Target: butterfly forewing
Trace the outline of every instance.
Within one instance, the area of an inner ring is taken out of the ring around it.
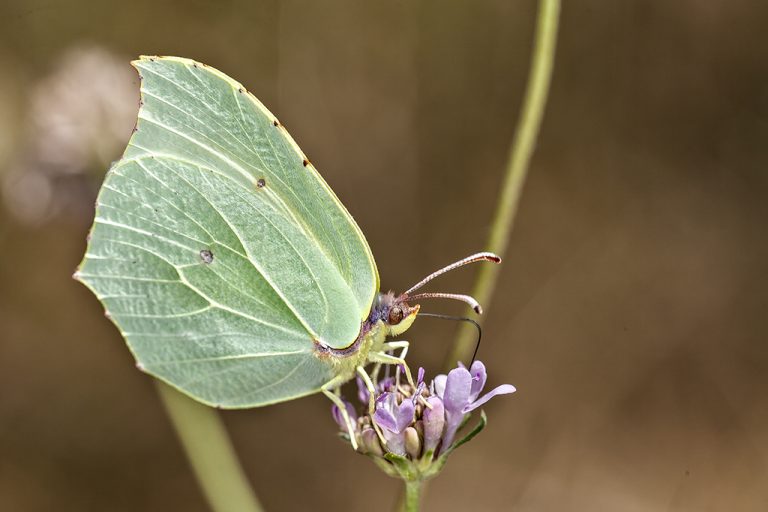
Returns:
[[[145,58],[135,63],[142,77],[142,101],[137,128],[122,159],[109,172],[98,198],[96,218],[79,276],[98,295],[144,369],[201,400],[223,406],[243,407],[280,401],[315,391],[333,376],[330,366],[313,355],[314,343],[321,342],[337,348],[349,345],[358,335],[361,321],[366,317],[378,287],[378,276],[368,245],[354,221],[275,118],[237,83],[211,68],[178,58]]]

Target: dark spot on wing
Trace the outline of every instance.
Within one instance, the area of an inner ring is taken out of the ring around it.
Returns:
[[[256,183],[257,188],[261,188],[265,187],[266,183],[265,179],[263,178],[259,178]]]
[[[280,125],[279,121],[275,119],[273,122],[273,125],[276,127]]]
[[[306,159],[304,159],[303,162],[302,161],[304,167],[307,167],[309,165],[309,161]]]
[[[239,94],[240,93],[244,93],[244,89],[242,87],[238,89]]]
[[[204,263],[208,264],[212,263],[214,257],[213,253],[210,250],[206,249],[202,249],[199,254],[201,259]]]

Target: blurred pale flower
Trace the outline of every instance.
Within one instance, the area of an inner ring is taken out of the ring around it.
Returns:
[[[21,144],[7,171],[0,177],[4,204],[17,219],[28,224],[38,224],[66,211],[77,210],[90,213],[97,185],[110,163],[119,158],[134,126],[138,104],[138,78],[125,58],[114,55],[106,49],[95,46],[71,48],[63,53],[52,72],[40,80],[33,89]]]

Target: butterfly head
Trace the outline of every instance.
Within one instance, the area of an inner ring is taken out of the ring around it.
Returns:
[[[420,304],[412,305],[408,303],[425,299],[440,298],[458,300],[469,304],[477,314],[481,314],[482,310],[479,303],[472,296],[458,294],[433,292],[425,293],[413,293],[436,277],[447,272],[470,263],[482,261],[489,261],[498,264],[502,259],[491,253],[484,252],[471,255],[432,273],[398,296],[391,292],[379,294],[368,319],[369,326],[382,322],[386,329],[387,336],[398,336],[410,328],[419,312]]]
[[[401,296],[396,296],[391,292],[384,294],[380,294],[371,316],[374,321],[381,320],[386,328],[387,336],[396,336],[406,331],[413,323],[418,313],[420,305],[411,306],[406,301],[407,297]]]

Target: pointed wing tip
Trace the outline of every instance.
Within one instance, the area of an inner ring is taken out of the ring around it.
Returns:
[[[162,57],[159,56],[150,55],[140,55],[139,58],[131,61],[131,65],[135,68],[138,69],[142,67],[142,65],[149,61],[152,62]]]

